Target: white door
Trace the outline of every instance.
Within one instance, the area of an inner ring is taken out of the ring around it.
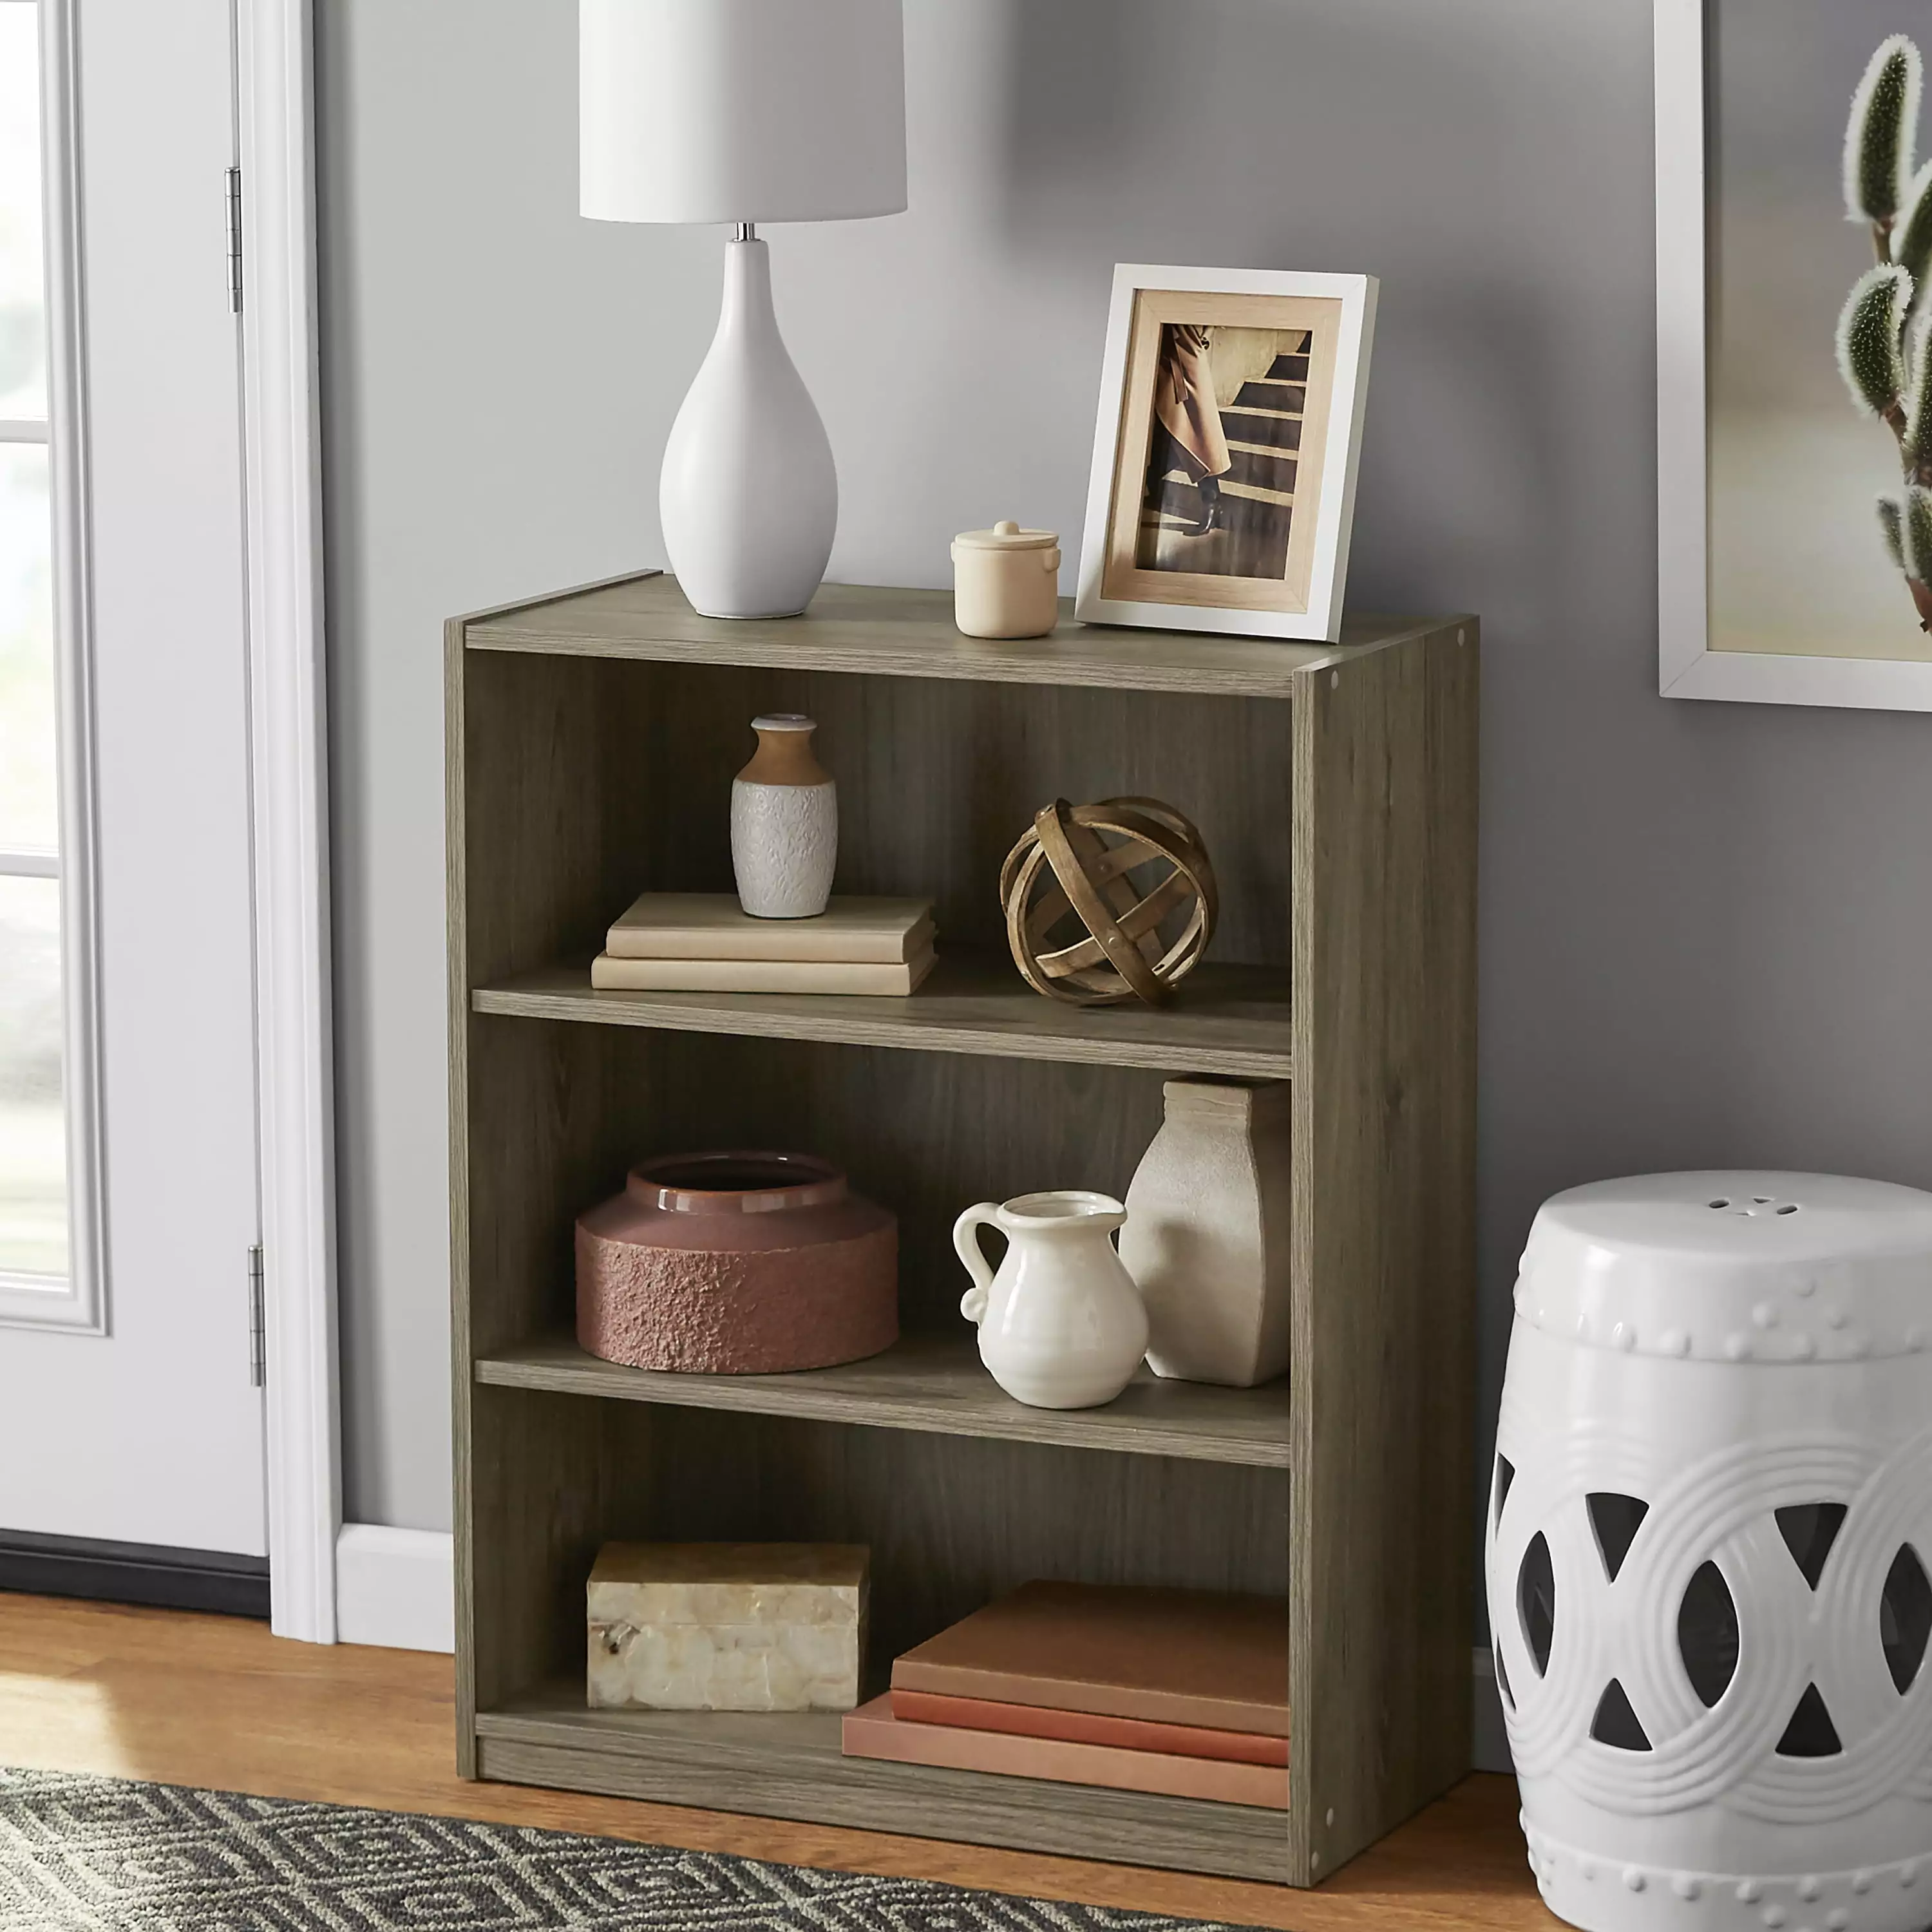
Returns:
[[[236,140],[230,0],[0,0],[0,1541],[8,1530],[196,1550],[265,1552],[262,1399],[252,1360],[249,1258],[258,1228],[243,503],[238,321],[228,288],[226,189]]]

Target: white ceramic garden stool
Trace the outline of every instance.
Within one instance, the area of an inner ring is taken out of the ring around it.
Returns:
[[[1532,1865],[1550,1909],[1588,1932],[1917,1932],[1932,1916],[1932,1195],[1888,1184],[1822,1176],[1750,1172],[1666,1174],[1609,1182],[1558,1194],[1538,1213],[1521,1266],[1487,1526],[1489,1614]]]

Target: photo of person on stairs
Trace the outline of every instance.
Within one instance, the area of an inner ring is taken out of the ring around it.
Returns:
[[[1082,621],[1336,641],[1339,636],[1377,286],[1372,277],[1318,272],[1117,264],[1114,272],[1075,612]]]
[[[1150,436],[1135,555],[1137,568],[1209,575],[1280,579],[1286,572],[1310,363],[1310,332],[1168,322],[1161,325]]]

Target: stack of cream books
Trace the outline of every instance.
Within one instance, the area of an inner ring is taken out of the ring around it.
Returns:
[[[833,896],[823,914],[806,919],[774,920],[748,916],[732,894],[645,892],[608,931],[605,951],[592,962],[591,986],[598,990],[701,991],[904,995],[918,988],[935,963],[931,900]]]

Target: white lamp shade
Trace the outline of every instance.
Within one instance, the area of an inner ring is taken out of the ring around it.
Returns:
[[[586,218],[662,224],[802,220],[884,214],[907,206],[902,0],[580,0],[580,207]]]

